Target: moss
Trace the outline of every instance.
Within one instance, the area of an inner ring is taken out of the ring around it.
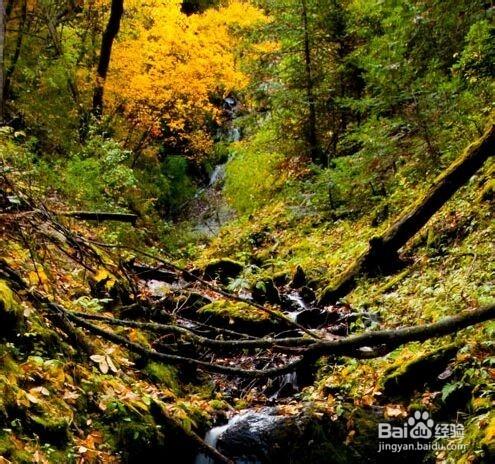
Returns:
[[[200,312],[206,314],[211,314],[223,317],[247,321],[264,321],[269,319],[269,315],[266,313],[251,306],[246,303],[240,302],[232,302],[228,300],[217,300],[201,308]]]
[[[62,445],[67,443],[69,437],[68,432],[69,432],[68,421],[64,418],[60,418],[53,414],[44,414],[42,415],[30,415],[29,419],[32,430],[36,434],[43,440],[45,440],[56,445]]]
[[[6,335],[11,333],[11,332],[19,330],[22,324],[23,318],[23,311],[21,306],[17,302],[12,291],[4,280],[0,280],[0,318],[2,322],[0,329],[0,335]]]
[[[495,414],[492,414],[490,418],[486,427],[483,432],[483,436],[480,442],[485,452],[488,456],[488,458],[495,459]]]
[[[229,279],[236,277],[243,271],[244,267],[242,263],[227,258],[223,258],[212,261],[208,264],[206,266],[204,270],[204,277],[210,279],[219,279],[223,283],[227,283]]]
[[[492,201],[495,197],[495,179],[490,179],[484,186],[479,196],[480,201]]]
[[[149,361],[144,370],[153,381],[167,387],[177,393],[179,390],[179,384],[177,378],[178,371],[175,367],[152,361]]]
[[[455,443],[467,446],[466,448],[458,447],[453,447],[447,455],[449,462],[455,462],[459,464],[492,464],[495,460],[495,411],[491,412],[472,418],[465,423],[464,434],[460,441]]]
[[[416,389],[421,387],[427,382],[437,377],[455,355],[459,349],[459,345],[451,344],[436,350],[417,357],[409,362],[393,366],[385,372],[383,383],[383,390],[386,395],[395,396],[407,395]]]
[[[117,424],[114,430],[116,441],[116,448],[121,451],[124,458],[124,462],[130,463],[145,462],[158,462],[158,459],[163,457],[167,451],[165,437],[150,415],[139,421],[122,421]]]

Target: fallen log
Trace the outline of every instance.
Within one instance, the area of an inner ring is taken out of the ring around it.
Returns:
[[[106,221],[115,221],[119,222],[130,223],[134,225],[138,218],[137,214],[127,213],[101,212],[82,211],[71,211],[67,212],[59,212],[56,214],[63,216],[75,218],[75,219],[86,220],[101,222]]]
[[[146,266],[148,265],[132,262],[134,261],[130,261],[125,263],[125,267],[131,271],[141,280],[149,281],[150,280],[154,280],[167,283],[172,283],[176,282],[179,278],[177,273],[158,267]]]
[[[398,252],[461,187],[480,169],[488,158],[495,153],[495,125],[492,124],[481,138],[467,147],[464,153],[439,176],[425,195],[396,221],[380,236],[371,238],[368,248],[340,275],[336,282],[323,289],[318,301],[323,306],[334,303],[354,289],[356,285],[356,278],[361,275],[373,272],[379,273],[391,268],[398,260]]]

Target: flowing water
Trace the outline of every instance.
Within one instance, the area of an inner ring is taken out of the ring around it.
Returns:
[[[310,307],[306,304],[298,293],[288,293],[286,296],[288,300],[290,300],[292,304],[291,306],[297,308],[286,312],[287,317],[294,322],[297,322],[298,317],[302,312],[310,309]]]
[[[255,443],[261,446],[264,444],[264,436],[279,422],[283,420],[283,416],[275,416],[272,409],[256,411],[247,410],[232,417],[225,425],[214,427],[207,432],[204,439],[205,443],[216,449],[219,440],[225,434],[229,434],[235,438],[246,437],[249,442]],[[234,461],[237,464],[262,464],[256,457],[243,455],[235,458]],[[195,464],[214,464],[214,460],[203,453],[199,453],[195,460]]]

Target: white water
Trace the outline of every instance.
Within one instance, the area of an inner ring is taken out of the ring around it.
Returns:
[[[303,300],[297,293],[290,293],[286,295],[288,299],[294,303],[300,309],[296,310],[288,311],[286,315],[287,315],[288,318],[294,322],[297,322],[297,318],[299,314],[300,314],[304,311],[310,309]]]
[[[266,424],[274,420],[274,416],[261,412],[245,411],[232,417],[227,423],[227,424],[210,429],[206,434],[204,439],[205,443],[214,448],[216,447],[219,437],[230,428],[239,422],[245,420],[249,426],[250,432],[254,434],[262,430]],[[204,453],[199,453],[195,460],[195,464],[215,464],[215,461]],[[242,458],[235,460],[236,464],[260,464],[258,461],[248,460]]]
[[[223,163],[225,164],[216,165],[211,175],[210,176],[209,183],[209,187],[215,186],[217,184],[225,177],[226,167],[226,163]]]

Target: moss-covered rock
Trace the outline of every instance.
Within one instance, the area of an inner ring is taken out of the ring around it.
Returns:
[[[175,392],[179,391],[179,386],[177,376],[177,367],[167,365],[153,361],[149,361],[144,370],[153,381],[167,387],[168,388]]]
[[[227,300],[217,300],[201,308],[200,313],[205,314],[209,314],[235,320],[252,321],[264,321],[269,318],[268,314],[245,303],[241,302],[234,302]]]
[[[273,281],[276,286],[283,286],[289,283],[290,278],[288,273],[284,271],[280,271],[280,272],[275,273],[272,278]]]
[[[431,352],[418,357],[409,362],[399,365],[392,366],[385,374],[383,382],[383,391],[385,395],[393,397],[407,396],[414,391],[421,388],[426,384],[436,379],[441,372],[445,369],[448,363],[452,360],[459,349],[459,345],[451,344]]]
[[[0,335],[4,336],[20,329],[23,321],[23,310],[16,300],[12,291],[5,281],[1,280],[0,281]]]
[[[69,425],[67,419],[56,416],[57,415],[49,414],[38,415],[30,414],[29,419],[30,429],[43,440],[59,446],[66,444],[69,437]]]
[[[493,201],[495,198],[495,179],[489,179],[491,180],[487,181],[482,190],[480,194],[479,199],[484,202]]]
[[[267,302],[275,304],[280,304],[281,300],[280,295],[272,279],[265,279],[257,281],[252,290],[252,294],[254,301],[261,303]]]
[[[293,288],[299,288],[305,285],[307,281],[305,272],[304,271],[302,267],[298,265],[293,275],[290,285]]]
[[[236,261],[226,258],[222,258],[211,262],[205,267],[204,272],[204,278],[213,280],[217,279],[223,283],[226,284],[228,280],[236,277],[243,271],[244,266],[240,263]]]

